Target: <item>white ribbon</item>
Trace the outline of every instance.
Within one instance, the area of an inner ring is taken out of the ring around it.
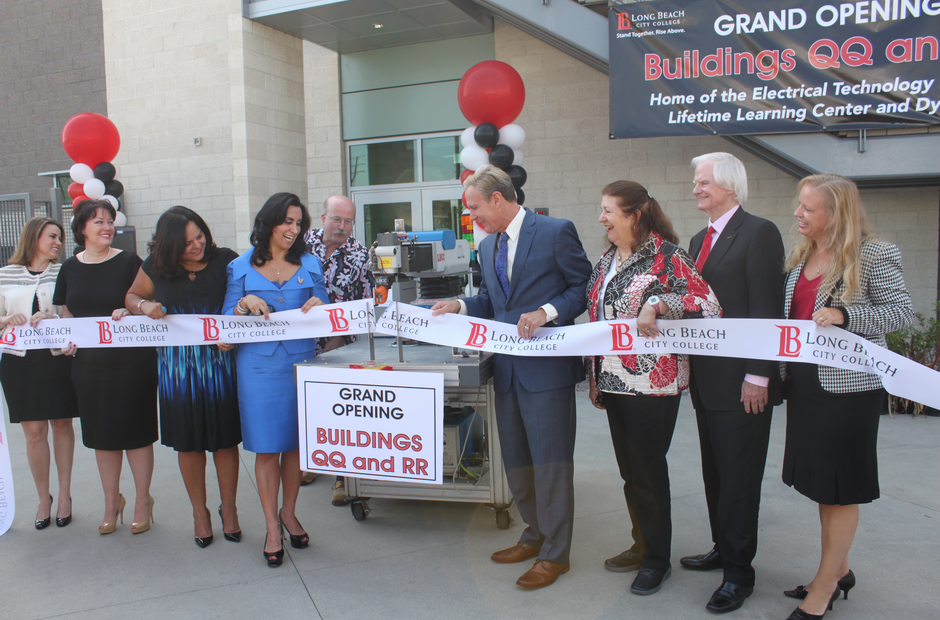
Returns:
[[[15,502],[11,464],[9,452],[8,438],[5,425],[5,416],[2,411],[3,407],[0,411],[0,536],[6,533],[12,525],[15,514]],[[0,392],[0,400],[5,406],[5,398]]]
[[[637,333],[635,319],[596,322],[556,328],[540,327],[528,338],[519,337],[515,325],[454,314],[447,314],[436,317],[427,309],[395,303],[391,306],[376,323],[376,333],[397,334],[424,342],[504,354],[542,357],[547,356],[666,354],[689,354],[818,364],[879,375],[887,392],[940,409],[940,373],[837,327],[820,327],[811,321],[752,319],[692,319],[656,322],[661,332],[657,338],[649,338]]]
[[[0,347],[20,349],[65,348],[71,343],[80,348],[106,348],[204,345],[222,342],[231,344],[288,340],[367,333],[373,316],[371,299],[353,301],[315,307],[304,313],[299,309],[273,313],[267,321],[261,316],[223,315],[169,315],[163,319],[155,320],[145,316],[127,316],[116,322],[109,317],[42,320],[34,328],[24,325],[6,330],[0,338]]]

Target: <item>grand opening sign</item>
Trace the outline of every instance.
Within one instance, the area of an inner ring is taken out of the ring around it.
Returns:
[[[684,135],[800,132],[864,129],[940,124],[940,0],[875,0],[846,3],[828,3],[810,0],[780,0],[776,2],[723,2],[716,0],[668,0],[622,5],[610,9],[610,132],[612,139]]]
[[[378,370],[322,368],[301,365],[296,367],[298,396],[301,467],[305,470],[381,480],[441,484],[443,479],[443,375],[438,373],[398,372],[392,373]]]

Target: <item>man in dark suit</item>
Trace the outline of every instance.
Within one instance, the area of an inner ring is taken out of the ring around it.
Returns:
[[[705,608],[721,614],[740,608],[753,591],[756,575],[751,563],[756,553],[761,484],[765,466],[773,407],[782,402],[776,362],[718,357],[692,356],[690,391],[698,423],[705,490],[714,548],[706,554],[681,558],[681,566],[694,570],[723,569],[723,581]],[[711,153],[691,160],[695,169],[693,194],[698,201],[698,209],[708,214],[710,225],[692,238],[689,254],[696,259],[696,266],[717,296],[726,318],[781,318],[782,310],[784,248],[780,232],[772,222],[746,213],[741,206],[747,199],[747,179],[743,164],[729,153]]]
[[[515,583],[524,590],[548,586],[569,570],[569,557],[573,520],[573,458],[576,422],[575,385],[585,378],[581,357],[526,357],[495,355],[496,414],[502,455],[508,482],[521,516],[528,525],[516,546],[495,553],[490,557],[496,563],[516,563],[537,557],[536,564]],[[453,311],[516,325],[520,338],[530,338],[543,324],[570,325],[586,308],[585,286],[592,270],[572,222],[534,214],[517,204],[515,191],[508,175],[494,166],[483,166],[465,181],[465,200],[472,219],[489,234],[477,250],[483,275],[479,295],[463,300],[439,302],[432,309],[435,315]]]

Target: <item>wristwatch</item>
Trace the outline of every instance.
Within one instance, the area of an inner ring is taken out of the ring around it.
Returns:
[[[659,308],[661,301],[659,297],[655,295],[649,297],[646,303],[652,306],[657,315],[661,314],[660,313]]]

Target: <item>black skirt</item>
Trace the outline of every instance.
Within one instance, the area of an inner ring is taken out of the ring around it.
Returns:
[[[783,481],[811,500],[823,505],[851,505],[871,502],[880,496],[877,461],[877,435],[884,395],[883,390],[836,394],[825,391],[818,381],[818,367],[812,364],[788,363],[790,377],[787,413],[786,443],[782,474]]]
[[[158,438],[156,348],[136,348],[102,349],[79,349],[73,362],[72,379],[78,399],[84,446],[98,450],[133,450],[153,444]]]
[[[21,357],[11,354],[3,354],[0,358],[0,378],[6,398],[11,423],[15,423],[73,418],[78,416],[77,402],[71,379],[72,358],[64,355],[55,356],[47,349],[28,350],[25,356]]]

